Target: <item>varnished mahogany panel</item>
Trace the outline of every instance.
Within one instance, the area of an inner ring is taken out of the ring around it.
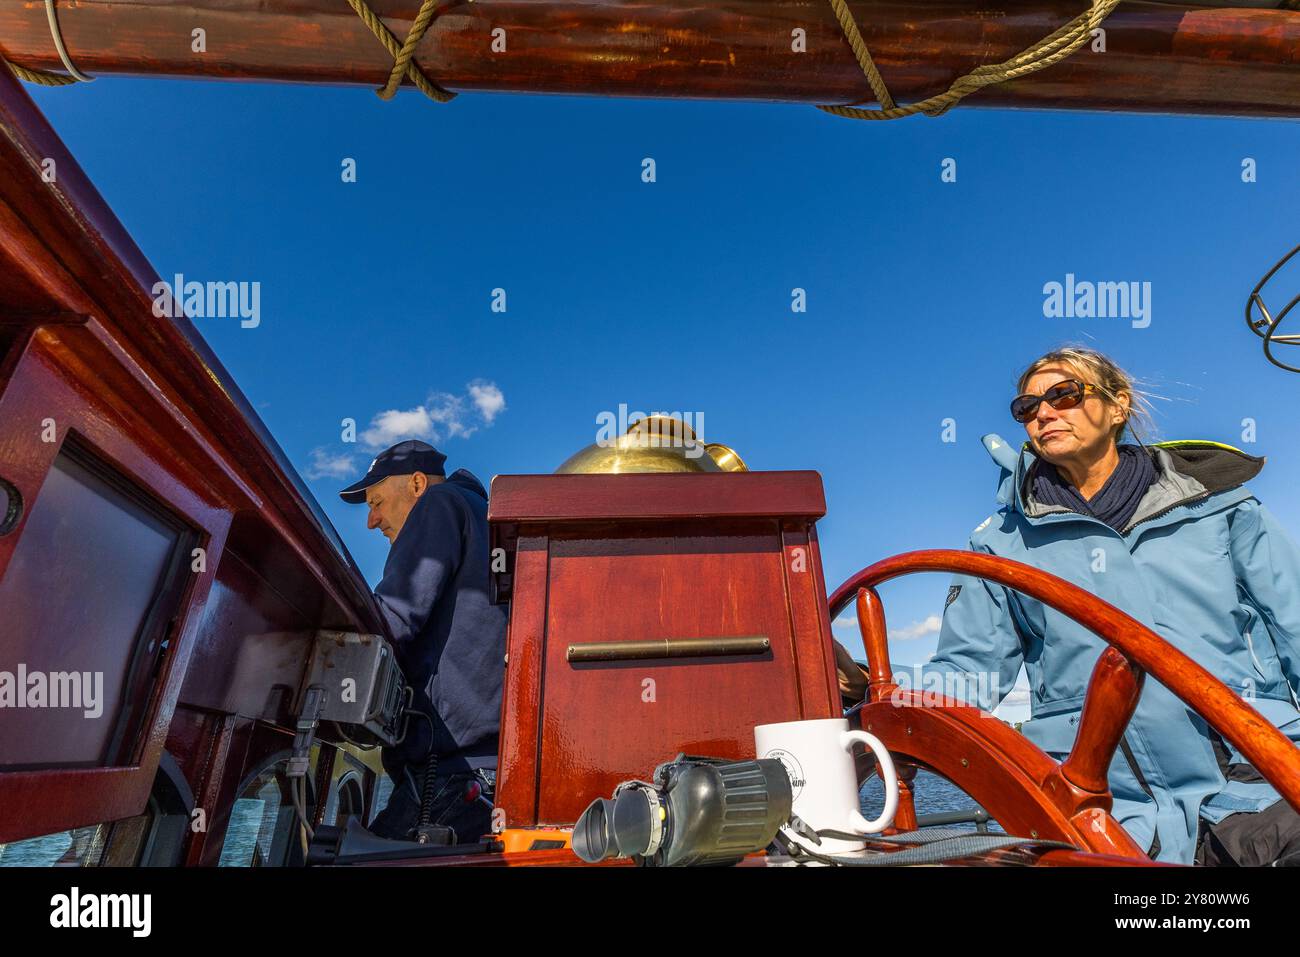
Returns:
[[[796,635],[819,636],[819,640],[805,640],[796,657],[796,676],[799,684],[801,700],[826,701],[834,703],[828,716],[838,716],[841,702],[831,641],[831,621],[822,597],[826,592],[815,525],[794,521],[782,521],[781,526],[784,567],[790,571],[789,583],[798,586],[787,588],[792,633]],[[805,576],[811,576],[811,588],[803,587],[808,583]]]
[[[538,724],[542,704],[543,654],[545,646],[549,565],[548,540],[542,536],[529,536],[518,540],[513,562],[516,573],[526,584],[511,600],[508,629],[499,752],[496,806],[504,815],[500,828],[532,825],[538,822]]]
[[[542,728],[539,823],[571,823],[594,797],[607,796],[620,781],[633,777],[648,779],[655,766],[680,752],[730,758],[752,757],[754,725],[801,718],[796,662],[777,531],[774,522],[766,534],[727,539],[722,554],[692,547],[681,539],[620,539],[605,554],[590,540],[552,539]],[[761,635],[771,639],[771,653],[736,657],[672,659],[574,664],[566,661],[566,648],[573,643]]]
[[[213,746],[223,717],[213,713],[187,707],[182,703],[175,709],[169,726],[165,749],[175,761],[197,801],[199,794],[194,785],[202,786]]]
[[[236,553],[227,551],[222,557],[181,694],[183,704],[286,724],[292,721],[292,699],[305,668],[314,636],[311,621],[303,618],[269,583],[254,574]]]
[[[543,522],[549,525],[573,522],[691,519],[707,516],[713,519],[768,517],[821,518],[827,509],[819,474],[809,471],[737,473],[585,474],[547,476],[547,483],[535,482],[536,476],[502,475],[492,479],[488,519],[495,523]]]

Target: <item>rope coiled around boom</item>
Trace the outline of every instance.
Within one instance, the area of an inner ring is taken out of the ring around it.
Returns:
[[[1049,67],[1072,54],[1087,42],[1095,30],[1123,0],[1094,0],[1088,9],[1036,44],[1019,54],[1001,63],[983,65],[958,79],[944,92],[917,102],[900,106],[896,104],[870,54],[845,0],[829,0],[855,56],[881,108],[873,109],[847,106],[821,105],[817,109],[846,118],[868,120],[891,120],[922,113],[931,116],[940,116],[965,97],[987,86],[1019,78]]]

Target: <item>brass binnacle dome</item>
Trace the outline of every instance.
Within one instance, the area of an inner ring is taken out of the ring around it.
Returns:
[[[699,472],[730,472],[749,471],[744,462],[734,450],[722,444],[701,442],[688,424],[674,416],[652,415],[630,423],[626,433],[611,441],[595,443],[574,454],[556,469],[556,474],[686,473]]]

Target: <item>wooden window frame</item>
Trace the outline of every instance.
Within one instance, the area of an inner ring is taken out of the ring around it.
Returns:
[[[181,431],[162,405],[155,409],[125,410],[111,391],[88,389],[83,370],[71,366],[57,334],[38,330],[21,346],[21,356],[9,357],[12,372],[0,397],[0,448],[4,453],[0,476],[17,488],[24,502],[23,515],[10,533],[0,537],[0,579],[4,576],[31,514],[40,507],[39,492],[58,455],[70,441],[146,500],[155,514],[160,509],[193,531],[186,544],[206,548],[208,561],[202,572],[178,575],[164,603],[169,606],[164,622],[166,648],[157,660],[153,688],[139,709],[139,732],[131,754],[108,766],[0,771],[0,843],[138,815],[147,806],[155,775],[230,522],[230,512],[193,465],[176,456],[173,442]],[[38,440],[43,419],[54,418],[59,442]]]

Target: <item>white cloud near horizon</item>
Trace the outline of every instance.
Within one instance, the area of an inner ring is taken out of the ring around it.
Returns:
[[[311,450],[311,460],[306,468],[305,475],[310,481],[324,478],[341,479],[349,477],[355,472],[356,468],[354,457],[348,454],[335,454],[322,447]]]
[[[888,635],[890,640],[906,641],[917,640],[940,631],[942,624],[942,616],[936,614],[929,616],[923,620],[901,628],[889,630]],[[846,613],[833,621],[833,628],[852,628],[857,629],[857,619],[855,613]]]
[[[941,629],[942,619],[941,615],[933,614],[923,620],[902,628],[889,630],[889,639],[894,640],[907,641],[920,639],[929,635],[938,633]]]

